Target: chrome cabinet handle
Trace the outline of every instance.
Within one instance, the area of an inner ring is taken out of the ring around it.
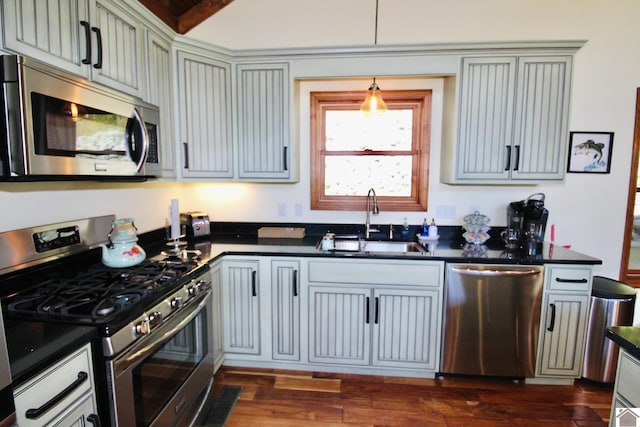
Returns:
[[[81,371],[78,374],[77,379],[59,393],[39,407],[37,408],[28,409],[25,413],[26,418],[31,419],[36,419],[43,415],[46,412],[57,404],[70,394],[85,381],[89,378],[87,372]]]

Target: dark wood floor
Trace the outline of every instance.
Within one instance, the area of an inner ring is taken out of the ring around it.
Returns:
[[[613,389],[577,380],[573,386],[533,385],[501,379],[451,378],[423,379],[315,373],[306,372],[223,367],[215,376],[216,394],[225,385],[240,385],[243,390],[228,419],[226,426],[400,426],[586,426],[607,426]]]

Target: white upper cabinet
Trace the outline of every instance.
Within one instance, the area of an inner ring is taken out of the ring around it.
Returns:
[[[572,56],[568,55],[547,56],[467,57],[462,59],[462,68],[460,76],[458,103],[457,139],[453,150],[447,151],[445,162],[454,164],[452,168],[444,167],[443,182],[450,183],[488,184],[511,183],[533,183],[546,180],[563,180],[565,171],[571,79]]]
[[[95,36],[94,40],[95,46],[92,50],[97,50],[94,55],[91,78],[96,81],[127,93],[143,98],[145,94],[143,82],[144,70],[144,29],[138,20],[124,10],[121,2],[113,2],[106,0],[96,0],[92,14],[91,29]]]
[[[3,22],[5,29],[4,48],[34,58],[75,74],[94,80],[111,87],[142,98],[144,94],[143,78],[144,74],[144,38],[142,25],[118,3],[107,0],[52,0],[45,2],[37,0],[5,0],[4,5],[4,18]]]
[[[89,65],[84,63],[92,60],[86,56],[87,48],[87,38],[91,39],[91,26],[89,22],[89,4],[87,0],[55,0],[44,2],[40,0],[3,0],[4,16],[3,22],[4,32],[4,47],[12,51],[32,57],[79,75],[89,76]]]
[[[177,57],[178,65],[180,144],[182,144],[182,163],[181,167],[183,178],[222,178],[229,179],[234,177],[231,102],[231,67],[230,63],[186,51],[178,51]]]
[[[175,100],[172,82],[174,81],[171,41],[152,31],[147,30],[147,68],[148,72],[147,79],[149,90],[146,100],[159,107],[160,121],[161,125],[158,131],[160,158],[163,178],[176,178],[176,151],[177,145],[175,139],[175,123],[174,112]]]
[[[290,82],[288,63],[261,64],[238,64],[236,69],[237,73],[237,127],[239,158],[238,178],[249,180],[288,180],[293,176],[291,172],[292,164],[290,140]]]

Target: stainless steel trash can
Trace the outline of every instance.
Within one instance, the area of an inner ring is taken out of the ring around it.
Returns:
[[[619,281],[599,276],[593,276],[591,303],[589,315],[582,377],[599,383],[614,383],[618,358],[618,345],[605,337],[607,326],[631,326],[633,321],[636,292],[634,288]]]

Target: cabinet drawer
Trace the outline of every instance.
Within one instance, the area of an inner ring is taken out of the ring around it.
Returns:
[[[93,372],[91,366],[91,354],[89,344],[48,368],[17,388],[14,393],[17,420],[21,427],[30,426],[43,426],[59,415],[64,410],[87,394],[93,393]],[[71,385],[77,382],[77,386],[71,390],[55,405],[36,418],[27,418],[26,414],[28,410],[40,408],[62,391]]]
[[[640,407],[640,389],[637,385],[640,380],[640,362],[636,360],[624,351],[619,351],[620,361],[618,370],[617,383],[617,393],[630,403],[635,407]]]
[[[442,263],[415,262],[408,262],[404,263],[396,262],[348,260],[348,262],[328,261],[313,261],[309,263],[309,282],[315,282],[353,284],[394,285],[392,284],[440,287],[443,268]]]
[[[591,268],[576,268],[552,267],[546,269],[549,275],[548,288],[550,290],[577,291],[589,291],[591,284]]]

